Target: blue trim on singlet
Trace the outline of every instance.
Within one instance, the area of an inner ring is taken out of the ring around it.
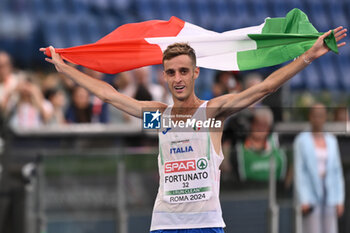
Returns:
[[[197,228],[195,229],[181,229],[163,230],[159,230],[151,231],[151,233],[224,233],[224,232],[223,228]]]

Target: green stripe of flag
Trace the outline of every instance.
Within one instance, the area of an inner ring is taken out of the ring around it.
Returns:
[[[311,47],[315,42],[319,36],[323,34],[318,32],[309,21],[305,13],[304,13],[298,9],[294,9],[288,13],[285,18],[275,18],[267,19],[262,30],[262,34],[248,34],[249,38],[255,41],[258,49],[239,52],[237,54],[237,61],[239,70],[247,70],[276,65],[293,59],[299,56]],[[333,52],[338,53],[338,50],[333,31],[324,41]]]
[[[267,18],[264,26],[262,30],[262,33],[289,33],[306,34],[319,33],[309,21],[307,15],[299,9],[296,8],[292,10],[285,16],[287,17],[279,18]]]

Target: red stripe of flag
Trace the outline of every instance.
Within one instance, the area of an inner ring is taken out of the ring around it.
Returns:
[[[68,48],[54,50],[58,53],[67,61],[95,70],[105,73],[113,74],[148,65],[162,64],[162,51],[158,45],[149,44],[144,38],[177,36],[184,26],[185,22],[175,17],[171,17],[170,21],[153,20],[137,23],[126,24],[119,27],[115,30],[95,43]],[[49,49],[46,48],[46,55],[51,56]]]

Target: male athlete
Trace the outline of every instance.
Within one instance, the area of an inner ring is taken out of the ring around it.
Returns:
[[[160,185],[154,207],[151,226],[151,231],[156,233],[179,232],[223,232],[224,225],[219,198],[219,189],[220,175],[219,166],[223,159],[221,147],[221,140],[222,132],[214,132],[201,128],[191,132],[184,132],[168,128],[159,132],[159,154],[158,158],[160,179]],[[198,98],[194,92],[195,81],[199,75],[199,69],[196,65],[195,51],[187,44],[179,43],[168,46],[163,55],[164,78],[167,83],[173,98],[174,106],[168,106],[163,103],[152,101],[139,101],[119,93],[111,86],[103,81],[92,78],[65,63],[59,54],[55,53],[54,47],[50,46],[52,57],[44,59],[55,65],[56,69],[87,89],[101,99],[119,109],[135,117],[142,118],[144,109],[158,109],[164,115],[170,116],[172,120],[176,120],[177,116],[187,114],[198,120],[205,120],[211,118],[223,121],[232,114],[250,105],[276,90],[283,84],[316,59],[330,51],[323,41],[332,32],[330,31],[319,37],[311,48],[294,61],[274,72],[261,83],[237,94],[229,94],[217,97],[208,101],[204,101]],[[346,36],[346,29],[339,27],[334,30],[337,43]],[[338,43],[338,47],[344,46],[346,42]],[[45,52],[44,47],[39,50]],[[199,111],[200,107],[206,111]]]

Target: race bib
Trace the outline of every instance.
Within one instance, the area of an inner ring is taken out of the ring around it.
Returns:
[[[163,182],[164,186],[164,200],[169,203],[175,204],[176,203],[181,203],[201,201],[210,199],[212,192],[210,173],[210,167],[207,158],[203,157],[203,158],[192,159],[186,160],[182,160],[167,162],[164,165],[164,178]]]

